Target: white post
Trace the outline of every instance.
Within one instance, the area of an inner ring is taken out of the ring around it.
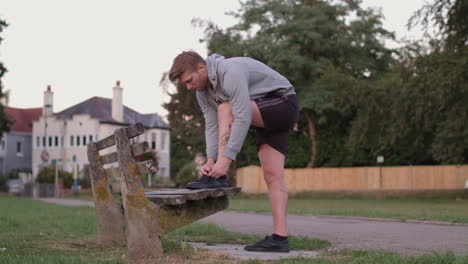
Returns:
[[[58,177],[58,167],[56,163],[55,168],[55,198],[59,198],[60,197],[59,192]]]

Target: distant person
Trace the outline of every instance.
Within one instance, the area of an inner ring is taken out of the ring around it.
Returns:
[[[293,87],[287,79],[261,62],[247,57],[240,57],[225,59],[222,55],[214,54],[204,60],[198,53],[191,51],[180,53],[175,59],[169,74],[170,82],[184,84],[188,90],[195,91],[198,103],[204,115],[207,161],[199,170],[203,177],[198,180],[187,184],[187,188],[192,189],[219,188],[228,187],[227,174],[230,165],[240,151],[250,126],[256,127],[256,143],[265,181],[268,187],[270,202],[272,209],[274,228],[274,233],[265,237],[262,241],[246,246],[245,249],[251,251],[282,252],[289,252],[289,242],[287,236],[286,220],[288,195],[284,179],[284,164],[287,147],[288,134],[298,120],[299,112],[298,100]]]

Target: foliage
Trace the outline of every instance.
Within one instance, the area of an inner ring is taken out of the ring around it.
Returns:
[[[37,177],[37,181],[40,183],[47,183],[54,184],[55,182],[55,167],[53,166],[48,166],[40,169]],[[58,178],[63,179],[65,189],[66,188],[71,188],[73,184],[73,178],[72,173],[61,170],[59,170],[58,173]]]
[[[189,162],[184,165],[178,172],[174,180],[177,185],[184,185],[188,183],[197,179],[198,173],[196,168],[196,164],[193,162]]]
[[[237,24],[224,30],[211,23],[195,19],[193,23],[205,27],[207,45],[210,53],[219,53],[226,57],[247,56],[264,62],[291,80],[296,89],[301,105],[301,119],[295,132],[289,137],[289,149],[285,166],[294,168],[307,166],[324,167],[355,166],[374,166],[377,155],[385,156],[385,165],[461,164],[468,162],[468,51],[467,0],[434,0],[424,5],[409,21],[410,27],[420,22],[427,30],[434,24],[437,35],[429,40],[429,44],[409,43],[401,49],[393,50],[385,47],[384,41],[395,37],[382,27],[382,16],[378,11],[361,8],[359,0],[340,0],[336,1],[318,0],[249,0],[242,3],[239,11],[230,13],[239,20]],[[174,139],[173,149],[177,156],[173,158],[174,170],[189,161],[195,152],[202,151],[203,138],[199,136],[204,132],[191,124],[202,124],[203,119],[196,103],[195,95],[177,87],[176,93],[172,94],[169,112],[178,132]],[[259,165],[253,130],[250,130],[237,160],[237,166]]]
[[[16,173],[9,173],[5,174],[0,174],[0,191],[8,191],[8,186],[6,184],[7,181],[11,179],[16,179],[18,178],[18,174]]]
[[[412,16],[408,24],[410,28],[420,23],[423,26],[427,33],[431,26],[435,26],[436,35],[443,41],[447,51],[459,52],[463,52],[468,42],[468,16],[466,15],[468,12],[468,2],[465,0],[435,0],[432,2],[428,2]]]
[[[466,1],[436,1],[426,5],[411,19],[410,24],[419,19],[427,26],[431,19],[439,28],[439,35],[443,39],[431,39],[429,48],[416,43],[410,43],[399,51],[399,59],[385,75],[375,83],[364,87],[358,97],[359,112],[353,123],[350,135],[349,146],[353,149],[368,151],[374,156],[379,154],[386,156],[386,164],[460,164],[468,162],[468,83],[468,53],[466,24],[459,24],[467,18],[460,12],[468,7]]]
[[[4,107],[1,103],[0,106],[0,139],[2,135],[2,134],[10,131],[10,126],[12,125],[12,121],[9,119],[4,111]],[[3,88],[2,78],[7,71],[7,70],[1,61],[0,62],[0,99],[4,97]],[[7,23],[4,21],[0,19],[0,33],[2,33],[4,27],[7,27]],[[0,37],[0,45],[2,41],[4,39]]]
[[[91,181],[90,176],[89,174],[85,174],[84,177],[79,179],[78,183],[81,187],[82,188],[84,189],[91,188]]]
[[[301,127],[311,141],[310,148],[309,166],[318,165],[317,160],[330,160],[335,157],[329,157],[323,147],[329,147],[322,144],[317,144],[317,138],[336,122],[342,119],[347,120],[354,114],[352,102],[347,102],[347,98],[364,84],[375,80],[388,66],[392,60],[392,50],[385,48],[383,44],[384,39],[393,39],[393,34],[383,29],[381,23],[382,15],[370,9],[363,9],[359,6],[360,1],[286,0],[267,1],[263,0],[251,0],[243,3],[238,13],[231,13],[240,20],[238,24],[225,30],[221,30],[212,24],[204,24],[206,31],[205,41],[207,41],[210,52],[219,53],[227,57],[248,56],[262,61],[288,78],[296,88],[302,109],[302,117],[308,121],[308,125]],[[334,137],[340,141],[341,136],[347,136],[346,126],[344,131]],[[343,164],[337,161],[329,165],[338,166]],[[342,149],[343,142],[336,146]]]

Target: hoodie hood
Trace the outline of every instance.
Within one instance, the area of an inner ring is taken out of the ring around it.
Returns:
[[[211,55],[206,59],[206,64],[208,76],[208,78],[212,84],[213,85],[213,89],[216,90],[218,85],[218,80],[217,69],[220,63],[224,60],[225,60],[225,57],[215,53]]]

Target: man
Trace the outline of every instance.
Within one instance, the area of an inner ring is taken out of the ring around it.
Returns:
[[[197,52],[189,51],[180,54],[175,58],[169,74],[170,80],[174,83],[183,83],[190,91],[196,91],[197,100],[204,115],[205,123],[205,135],[208,161],[200,168],[200,173],[204,176],[197,181],[187,184],[187,188],[194,189],[228,187],[226,173],[230,165],[240,151],[250,126],[256,127],[256,143],[265,181],[268,187],[270,202],[272,209],[274,228],[274,233],[263,240],[245,247],[248,251],[289,252],[289,243],[287,238],[286,221],[288,195],[284,179],[284,163],[287,146],[287,139],[289,132],[298,119],[299,109],[298,101],[293,87],[287,79],[261,62],[247,57],[239,57],[227,59],[215,53],[204,60]]]

